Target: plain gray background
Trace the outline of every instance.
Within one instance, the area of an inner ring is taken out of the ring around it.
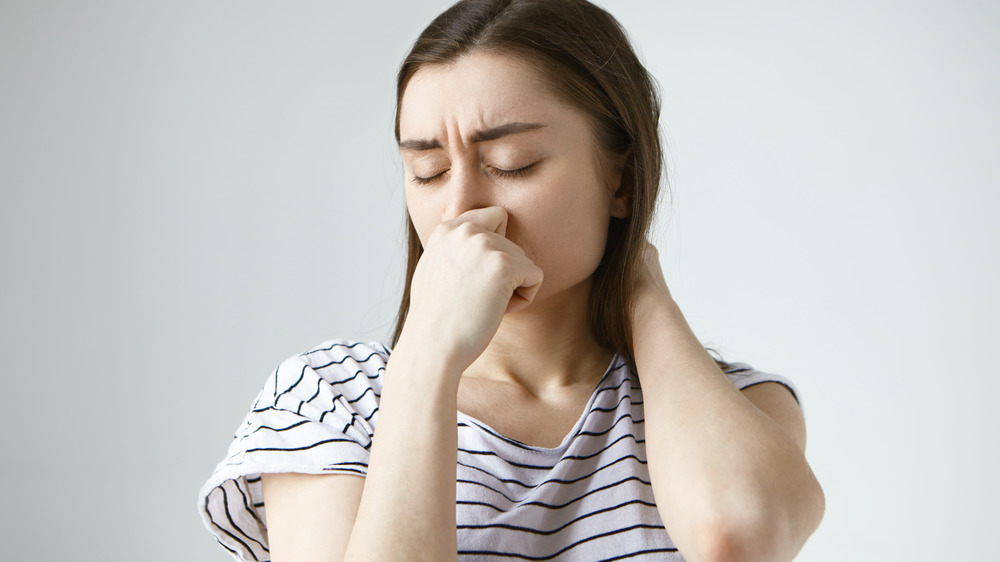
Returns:
[[[391,136],[394,72],[416,34],[449,2],[197,2],[1,0],[0,7],[0,220],[3,260],[2,526],[4,557],[15,560],[227,560],[197,516],[196,496],[270,370],[282,360],[328,338],[387,339],[401,284],[402,173]],[[793,377],[803,394],[810,437],[808,456],[827,493],[827,517],[798,560],[994,560],[1000,468],[997,403],[1000,381],[992,360],[998,334],[1000,159],[1000,6],[974,1],[700,2],[607,1],[604,5],[623,22],[662,88],[672,201],[665,201],[657,236],[667,280],[700,338],[727,358]]]

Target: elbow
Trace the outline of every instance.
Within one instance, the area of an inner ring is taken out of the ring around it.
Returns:
[[[752,535],[746,528],[740,529],[727,528],[721,525],[717,525],[712,528],[707,528],[695,534],[693,538],[693,546],[696,553],[693,557],[686,554],[691,560],[699,562],[774,562],[782,560],[791,560],[791,557],[781,557],[779,553],[782,549],[778,541],[773,541],[762,535]]]
[[[773,562],[782,558],[775,558],[776,551],[780,550],[778,542],[768,535],[774,529],[761,529],[756,526],[730,521],[717,521],[711,524],[702,525],[693,535],[693,546],[696,554],[690,558],[699,562],[753,562],[762,561]]]
[[[692,558],[700,562],[742,562],[748,560],[751,552],[750,545],[736,533],[726,531],[716,526],[712,528],[707,528],[694,535],[695,548],[698,554]]]
[[[799,492],[795,502],[779,506],[760,506],[756,509],[742,511],[742,515],[725,514],[716,516],[692,529],[691,541],[694,553],[689,559],[701,562],[776,562],[793,560],[820,523],[825,509],[825,497],[819,484],[813,478],[811,485]]]
[[[791,560],[791,557],[779,557],[780,545],[761,536],[750,536],[744,529],[732,530],[721,527],[717,527],[697,533],[693,538],[696,554],[692,556],[685,554],[691,561],[704,562],[776,562],[782,560]]]

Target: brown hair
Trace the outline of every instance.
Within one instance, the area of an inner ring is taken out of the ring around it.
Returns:
[[[589,307],[591,328],[598,343],[623,355],[634,366],[630,314],[642,262],[640,255],[655,208],[661,178],[663,155],[658,129],[660,102],[655,82],[636,56],[623,28],[609,13],[585,0],[461,0],[439,15],[421,34],[398,70],[395,136],[399,140],[399,114],[402,98],[409,81],[423,65],[450,63],[473,51],[482,50],[509,55],[536,66],[561,98],[590,117],[598,145],[610,155],[626,156],[621,187],[631,203],[627,218],[611,218],[605,252],[593,278]],[[393,346],[400,336],[409,307],[411,282],[422,248],[412,221],[408,219],[408,258],[403,295],[396,322]]]

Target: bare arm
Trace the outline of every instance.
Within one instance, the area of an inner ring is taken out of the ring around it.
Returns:
[[[440,365],[422,374],[403,347],[397,347],[389,361],[369,463],[367,477],[343,475],[269,474],[263,476],[269,543],[273,562],[338,562],[342,560],[447,560],[456,558],[455,527],[455,473],[457,457],[456,392],[443,383],[450,378],[439,376]]]
[[[268,475],[263,481],[272,559],[276,562],[297,562],[355,560],[456,560],[457,391],[461,374],[489,344],[506,309],[527,305],[543,274],[512,242],[504,238],[507,214],[502,208],[493,207],[468,211],[455,220],[443,222],[434,233],[414,275],[409,313],[401,336],[387,365],[366,479],[342,476]],[[512,300],[516,289],[520,298]]]
[[[292,473],[262,474],[262,481],[267,520],[269,548],[274,562],[304,561],[321,562],[333,562],[342,560],[350,537],[365,482],[364,477],[349,475],[313,475]],[[318,529],[318,523],[323,523],[323,530]]]
[[[457,560],[455,503],[456,499],[457,433],[456,419],[458,375],[442,376],[439,366],[423,364],[398,345],[388,365],[364,493],[344,560]]]
[[[640,297],[633,320],[635,358],[644,396],[649,471],[660,514],[667,529],[687,559],[693,562],[758,561],[776,562],[792,560],[819,523],[825,506],[822,491],[804,456],[805,432],[800,410],[789,392],[778,385],[759,385],[742,393],[734,387],[695,337],[662,280],[654,248],[648,262],[649,279]]]

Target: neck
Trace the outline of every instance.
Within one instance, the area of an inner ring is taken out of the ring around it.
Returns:
[[[588,311],[590,283],[586,282],[544,300],[534,302],[522,311],[505,315],[492,341],[484,352],[465,372],[463,376],[487,379],[518,384],[533,394],[538,395],[576,385],[594,386],[606,370],[614,353],[598,345],[592,333]]]

